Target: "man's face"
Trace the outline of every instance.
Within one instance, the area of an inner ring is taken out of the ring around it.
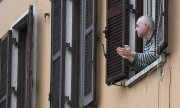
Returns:
[[[138,19],[137,23],[136,21],[136,26],[135,31],[137,32],[138,36],[139,37],[143,38],[145,36],[146,32],[147,29],[145,28],[147,28],[145,23],[140,19]]]

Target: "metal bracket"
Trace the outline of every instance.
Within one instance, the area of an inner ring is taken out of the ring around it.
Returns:
[[[104,43],[103,45],[102,43],[103,53],[105,58],[107,58],[107,53],[105,53]]]
[[[127,8],[125,9],[133,14],[137,14],[138,13],[136,9],[134,9],[134,5],[132,4],[127,4],[125,8]]]
[[[69,51],[72,51],[72,46],[71,48],[70,43],[65,43],[66,49],[67,47]]]
[[[67,101],[68,105],[71,105],[72,103],[69,97],[70,96],[65,96],[65,100]]]
[[[50,91],[48,99],[51,104],[51,93]]]
[[[46,23],[46,17],[50,17],[50,13],[44,13],[44,18]]]
[[[16,44],[14,45],[18,47],[20,44],[20,43],[16,41],[16,38],[12,38],[12,43]]]
[[[18,93],[17,92],[15,88],[16,87],[11,87],[11,90],[14,94],[15,95],[17,96]]]
[[[103,30],[103,33],[105,33],[105,38],[107,38],[108,32],[108,27],[105,27],[105,30]]]

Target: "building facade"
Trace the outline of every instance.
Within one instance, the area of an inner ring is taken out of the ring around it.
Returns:
[[[178,101],[180,96],[179,89],[179,69],[178,65],[180,52],[178,48],[180,39],[178,36],[180,33],[178,29],[180,24],[179,4],[179,0],[125,0],[37,0],[32,0],[24,1],[18,0],[14,1],[6,0],[0,0],[0,35],[1,39],[0,50],[0,58],[1,62],[0,69],[0,108],[89,108],[156,108],[179,108],[180,105]],[[135,31],[136,23],[137,19],[143,15],[150,15],[155,21],[155,28],[157,53],[161,56],[154,62],[140,72],[133,72],[129,66],[128,62],[120,57],[116,52],[117,46],[130,45],[132,49],[138,52],[143,52],[143,47],[146,40],[139,39]]]

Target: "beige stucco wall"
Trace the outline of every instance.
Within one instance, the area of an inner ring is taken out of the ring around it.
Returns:
[[[0,37],[2,37],[7,31],[11,29],[11,25],[27,10],[28,10],[30,4],[34,4],[35,6],[35,21],[37,21],[36,29],[37,31],[37,37],[36,35],[37,41],[37,47],[36,64],[37,69],[36,70],[36,89],[37,87],[36,94],[36,103],[37,103],[36,107],[39,108],[49,108],[49,103],[48,98],[50,87],[50,61],[51,55],[50,57],[51,49],[50,51],[51,43],[51,21],[50,17],[46,17],[46,23],[44,17],[44,13],[50,13],[51,11],[51,4],[50,0],[3,0],[0,4]]]
[[[180,86],[179,81],[180,71],[179,73],[180,67],[179,65],[180,61],[180,56],[179,58],[180,52],[180,35],[180,29],[179,31],[180,25],[180,6],[179,8],[180,1],[178,0],[173,0],[169,1],[169,17],[168,15],[169,21],[169,35],[168,33],[169,39],[169,48],[170,54],[167,58],[167,62],[164,66],[163,69],[163,75],[162,79],[160,75],[160,70],[157,70],[152,73],[147,77],[144,78],[140,81],[131,87],[131,88],[115,86],[107,86],[105,83],[105,75],[106,71],[105,64],[105,58],[103,55],[102,47],[101,44],[106,42],[104,34],[102,32],[104,29],[106,25],[106,0],[98,0],[98,31],[98,35],[100,38],[98,42],[98,61],[97,65],[98,63],[97,88],[97,98],[98,108],[169,108],[169,101],[170,103],[170,107],[173,108],[179,108],[180,106],[180,101],[179,103],[180,97]],[[171,70],[171,79],[170,77],[170,73],[169,66]],[[170,86],[170,82],[171,80],[171,84]],[[170,89],[170,93],[169,95],[169,91]]]
[[[97,100],[98,108],[157,108],[159,104],[160,108],[168,108],[169,102],[170,101],[171,108],[179,108],[180,104],[179,99],[180,101],[180,86],[179,81],[180,71],[179,73],[180,67],[179,65],[180,61],[179,54],[180,56],[180,29],[179,31],[180,25],[180,6],[179,8],[180,0],[173,0],[169,1],[169,33],[169,47],[170,55],[167,60],[168,64],[165,64],[164,69],[164,75],[163,80],[159,81],[160,77],[158,73],[159,71],[154,72],[140,81],[130,88],[126,88],[117,86],[107,86],[105,83],[105,59],[103,55],[102,48],[101,44],[105,43],[105,38],[102,32],[106,24],[106,0],[98,0],[98,35],[100,38],[98,41],[98,60],[97,90]],[[0,4],[0,38],[10,29],[13,22],[17,20],[28,8],[29,4],[35,4],[36,8],[37,26],[37,72],[37,87],[37,92],[36,90],[37,96],[37,108],[49,108],[49,104],[48,97],[50,82],[50,38],[51,34],[50,24],[51,23],[50,18],[47,18],[45,23],[44,14],[46,12],[50,13],[50,0],[16,0],[17,1],[9,0],[3,0]],[[171,68],[171,74],[170,99],[169,96],[169,86],[170,76],[169,65]]]

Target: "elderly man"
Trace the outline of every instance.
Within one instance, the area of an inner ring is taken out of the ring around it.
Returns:
[[[116,49],[118,54],[122,57],[126,59],[130,62],[130,65],[133,71],[139,72],[156,60],[158,57],[158,55],[156,53],[155,39],[154,32],[154,20],[149,16],[142,16],[137,20],[136,24],[136,28],[135,29],[138,35],[138,37],[143,38],[145,38],[147,41],[144,47],[144,52],[142,53],[140,53],[132,51],[128,45],[126,45],[123,47],[119,47]]]

